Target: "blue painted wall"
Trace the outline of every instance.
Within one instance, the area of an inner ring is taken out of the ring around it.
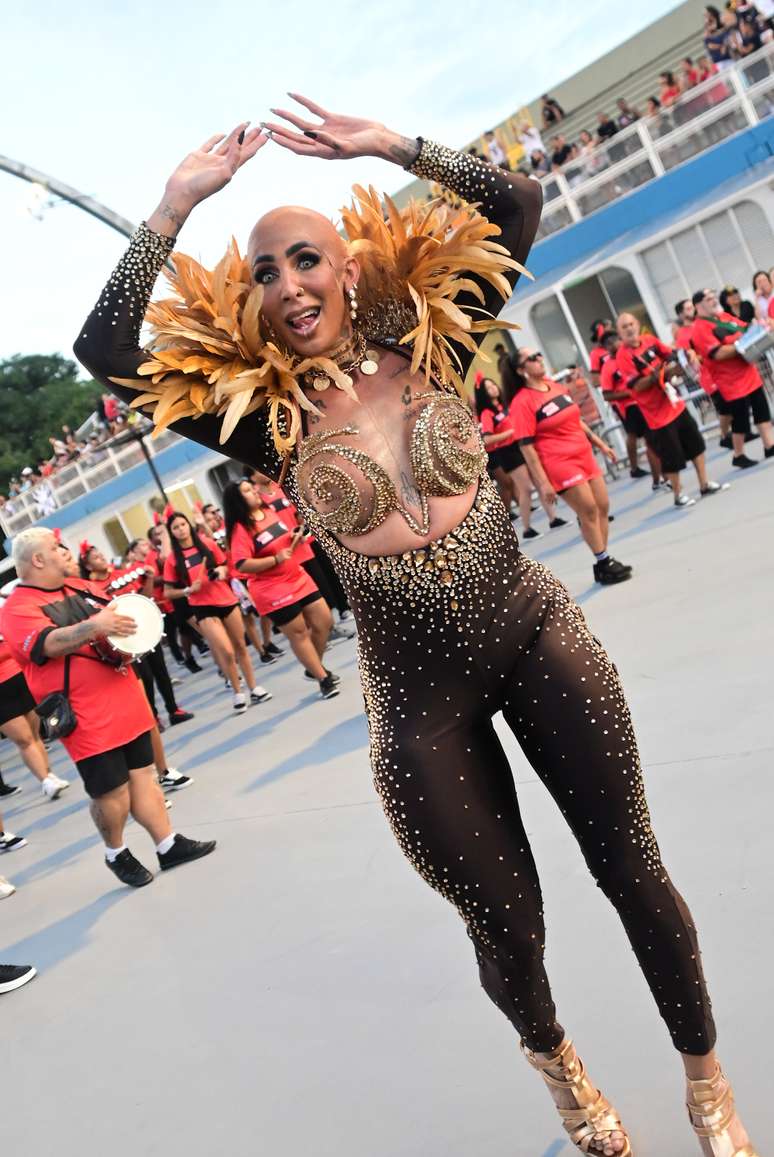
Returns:
[[[536,278],[544,278],[554,270],[571,262],[579,262],[632,229],[652,222],[655,229],[660,219],[675,212],[730,178],[749,170],[751,180],[755,180],[755,168],[769,160],[774,153],[774,117],[744,131],[557,234],[539,242],[530,252],[528,266]],[[511,300],[518,301],[518,289]],[[521,289],[527,290],[529,285],[522,283]]]

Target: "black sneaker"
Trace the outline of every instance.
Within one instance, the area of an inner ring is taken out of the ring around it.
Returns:
[[[193,778],[177,771],[175,768],[168,768],[163,775],[159,775],[159,785],[163,792],[181,790],[191,786],[194,782]]]
[[[277,660],[277,656],[269,652],[268,648],[267,648],[260,652],[260,662],[263,664],[274,664]]]
[[[0,964],[0,993],[6,993],[21,987],[33,979],[37,974],[36,970],[33,966],[27,965],[21,966]]]
[[[13,785],[2,783],[0,786],[0,798],[7,798],[12,796],[21,791],[21,787],[18,785]]]
[[[201,672],[203,669],[192,656],[185,660],[184,665],[190,672],[195,673]]]
[[[332,678],[335,684],[341,683],[340,677],[326,668],[323,669],[326,671],[326,676]],[[304,676],[307,680],[318,682],[317,678],[308,670],[304,669]]]
[[[169,721],[171,727],[191,720],[195,717],[193,713],[179,708],[169,715]]]
[[[751,431],[746,433],[744,439],[745,443],[756,440],[760,435],[755,432]]]
[[[732,457],[732,466],[742,469],[746,469],[754,466],[758,464],[757,460],[752,460],[744,454]]]
[[[133,887],[142,887],[152,882],[154,876],[134,856],[128,849],[124,849],[113,861],[105,860],[106,865],[117,877],[123,883]]]
[[[542,536],[534,527],[530,527],[523,531],[521,535],[522,539],[534,539]]]
[[[642,468],[638,466],[630,470],[630,477],[633,479],[637,479],[649,476],[649,472]]]
[[[730,483],[719,483],[715,481],[708,481],[707,485],[699,490],[702,497],[711,496],[719,493],[730,488]]]
[[[764,450],[764,455],[767,459],[774,456],[774,445],[769,447]]]
[[[24,837],[18,836],[10,832],[4,832],[0,834],[0,853],[4,853],[20,849],[27,845],[27,841]]]
[[[284,650],[272,642],[269,642],[264,649],[266,653],[276,658],[285,654]]]
[[[718,443],[719,447],[730,450],[734,449],[733,448],[733,442],[730,434],[720,438]]]
[[[562,527],[568,525],[567,521],[557,516],[549,522],[549,528],[554,529]]]
[[[626,581],[632,577],[632,567],[622,563],[611,557],[595,563],[593,569],[595,581],[606,586]]]
[[[329,699],[336,696],[340,693],[340,689],[338,683],[332,674],[328,673],[324,679],[319,681],[320,692],[323,699]]]
[[[194,840],[178,834],[175,839],[171,849],[165,853],[157,853],[157,857],[162,870],[167,870],[181,864],[201,858],[210,854],[216,847],[216,840],[204,841]]]

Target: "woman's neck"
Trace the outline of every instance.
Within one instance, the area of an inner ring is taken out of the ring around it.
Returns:
[[[549,384],[546,380],[545,376],[540,376],[542,377],[527,378],[526,383],[527,387],[539,391],[544,392],[550,388]]]

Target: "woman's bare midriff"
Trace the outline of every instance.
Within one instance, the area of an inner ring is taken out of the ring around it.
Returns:
[[[321,411],[320,416],[305,414],[305,438],[349,426],[357,428],[358,434],[333,439],[338,443],[363,452],[388,474],[401,504],[419,525],[422,521],[422,509],[410,458],[411,438],[415,423],[426,403],[421,397],[435,390],[422,374],[411,375],[409,361],[394,352],[381,351],[378,372],[370,377],[353,370],[354,388],[358,397],[357,402],[333,386],[322,392],[307,389],[307,396]],[[424,536],[412,529],[399,511],[391,511],[380,525],[364,534],[335,534],[338,541],[350,551],[368,556],[387,556],[418,549],[450,532],[464,520],[474,502],[478,484],[475,480],[462,494],[428,497],[429,528]],[[373,485],[354,464],[336,457],[336,465],[344,468],[357,485],[365,510],[371,509]],[[298,486],[305,502],[322,513],[327,513],[332,507],[320,506],[304,485],[311,472],[309,464],[298,469]],[[475,434],[466,449],[475,448]]]

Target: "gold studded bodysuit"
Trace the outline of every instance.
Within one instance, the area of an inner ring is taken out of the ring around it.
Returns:
[[[544,965],[544,924],[539,881],[516,798],[513,775],[491,720],[500,712],[573,831],[596,881],[616,908],[675,1045],[681,1051],[703,1055],[713,1047],[715,1035],[693,921],[664,868],[650,823],[634,732],[617,672],[565,589],[542,565],[523,556],[502,504],[483,470],[482,446],[469,436],[471,421],[461,402],[430,390],[420,400],[410,433],[401,417],[394,445],[404,445],[420,498],[407,504],[397,489],[394,473],[360,444],[355,420],[307,432],[289,479],[347,591],[358,627],[358,653],[376,787],[399,845],[420,874],[459,910],[473,942],[483,988],[532,1050],[549,1052],[563,1039]],[[141,227],[99,299],[76,345],[77,356],[106,387],[131,399],[132,391],[116,389],[110,378],[133,378],[144,355],[139,348],[139,326],[156,277],[171,247],[170,241]],[[496,221],[513,256],[523,262],[537,224],[540,186],[426,141],[413,168],[416,175],[444,183]],[[281,467],[266,421],[256,411],[238,425],[224,451],[277,477]],[[388,526],[395,518],[416,546],[370,554],[355,547]],[[175,424],[181,433],[219,449],[217,420],[208,416]],[[388,345],[398,337],[388,303],[382,317],[369,318],[369,340]],[[456,502],[463,505],[441,534],[433,531]]]

